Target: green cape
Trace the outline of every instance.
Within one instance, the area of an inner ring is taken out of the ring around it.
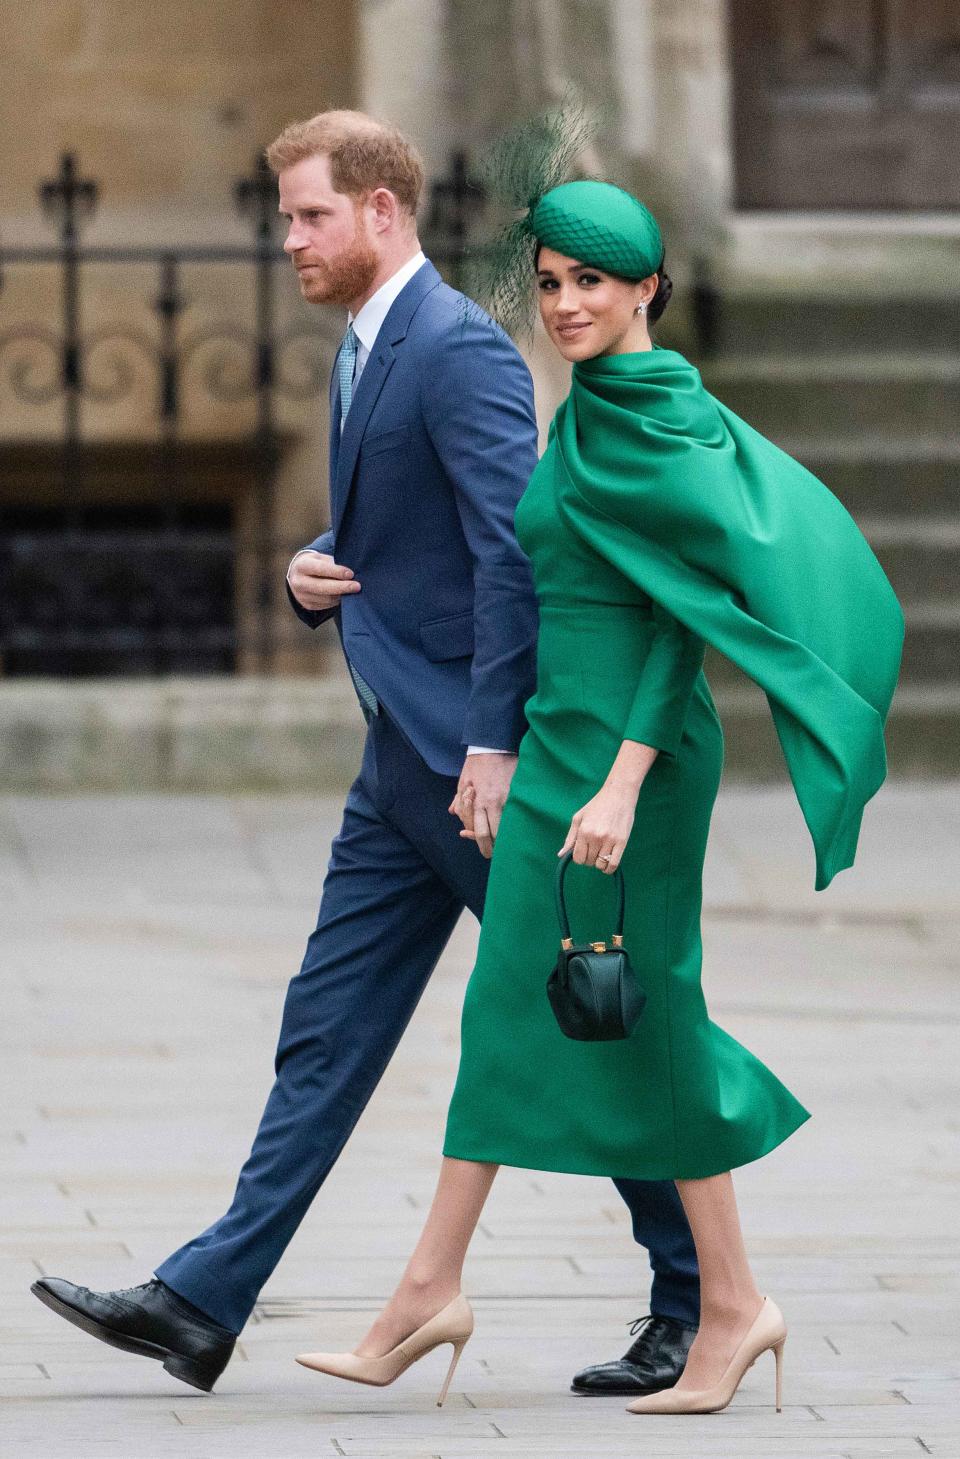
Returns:
[[[745,671],[767,694],[783,753],[816,853],[816,888],[825,889],[836,872],[853,864],[863,809],[886,777],[883,728],[899,672],[904,623],[898,601],[871,549],[844,507],[821,482],[709,394],[695,368],[674,350],[655,350],[596,358],[574,366],[571,392],[556,414],[553,430],[562,473],[570,484],[563,500],[583,537],[656,602]]]

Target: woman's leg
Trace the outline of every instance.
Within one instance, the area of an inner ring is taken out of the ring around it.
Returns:
[[[736,1349],[760,1310],[763,1301],[750,1269],[742,1235],[731,1174],[727,1173],[699,1180],[676,1180],[677,1188],[693,1234],[700,1272],[700,1327],[677,1388],[698,1390],[710,1387],[720,1379]]]
[[[462,1270],[467,1250],[498,1169],[498,1165],[444,1158],[437,1188],[425,1226],[396,1291],[355,1352],[364,1357],[380,1356],[389,1351],[450,1302],[460,1290]]]

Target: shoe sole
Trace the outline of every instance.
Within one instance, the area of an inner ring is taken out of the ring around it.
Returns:
[[[160,1345],[120,1334],[65,1302],[36,1281],[29,1289],[43,1304],[73,1325],[110,1346],[127,1352],[161,1361],[166,1372],[188,1385],[205,1392],[211,1392],[216,1379],[208,1380],[202,1377],[197,1362]]]

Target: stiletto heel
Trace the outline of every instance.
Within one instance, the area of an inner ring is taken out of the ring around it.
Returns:
[[[465,1338],[453,1344],[453,1352],[447,1373],[437,1401],[437,1406],[442,1407],[448,1392],[449,1386],[466,1343],[467,1339]]]
[[[644,1396],[628,1405],[628,1413],[702,1413],[719,1411],[730,1403],[746,1372],[763,1352],[772,1349],[776,1360],[776,1410],[781,1412],[782,1357],[787,1331],[782,1314],[771,1298],[764,1298],[760,1311],[732,1357],[721,1379],[712,1388],[701,1390],[675,1388]]]
[[[353,1353],[311,1353],[299,1355],[295,1360],[301,1365],[329,1375],[373,1386],[388,1386],[414,1363],[431,1351],[448,1343],[453,1345],[453,1355],[437,1404],[442,1406],[462,1351],[473,1331],[474,1319],[469,1302],[459,1293],[450,1303],[386,1354],[376,1357],[363,1357]]]
[[[782,1411],[782,1366],[783,1354],[786,1338],[784,1337],[773,1349],[775,1358],[776,1370],[776,1410],[778,1413]]]

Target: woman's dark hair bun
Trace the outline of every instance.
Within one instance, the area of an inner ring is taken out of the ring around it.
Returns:
[[[663,259],[658,269],[658,283],[656,291],[648,306],[648,317],[651,322],[657,322],[664,312],[673,292],[673,284],[665,269]]]

